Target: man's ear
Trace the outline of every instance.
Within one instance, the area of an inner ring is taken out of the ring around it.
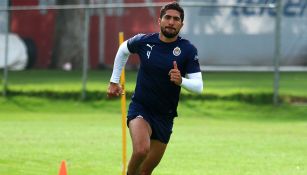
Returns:
[[[183,21],[180,28],[181,31],[181,29],[184,25]]]
[[[161,18],[158,18],[158,24],[160,27],[161,22]]]

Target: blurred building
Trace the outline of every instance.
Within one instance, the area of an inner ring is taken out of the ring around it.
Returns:
[[[274,52],[275,22],[276,11],[274,9],[262,8],[242,8],[234,7],[228,8],[210,7],[185,7],[185,17],[184,26],[181,33],[183,37],[190,39],[198,48],[200,61],[202,65],[225,66],[225,65],[238,66],[269,66],[273,64]],[[125,34],[125,39],[139,33],[146,33],[155,32],[159,30],[157,23],[160,8],[112,8],[110,9],[92,9],[90,13],[89,51],[90,65],[91,68],[98,68],[101,66],[111,67],[118,47],[118,33],[122,30]],[[55,27],[57,10],[31,10],[29,11],[12,11],[10,15],[10,28],[11,32],[16,33],[23,38],[33,42],[31,47],[35,47],[36,56],[35,67],[40,68],[46,68],[50,65],[55,32]],[[307,65],[307,1],[303,0],[283,0],[281,48],[282,52],[281,65],[288,66],[298,66]],[[259,4],[275,2],[274,0],[258,0],[253,1],[247,0],[181,0],[181,2],[203,2],[227,4],[239,3],[254,4]],[[25,6],[54,5],[56,0],[10,0],[11,6]],[[162,0],[89,0],[90,4],[113,3],[160,2],[165,2]],[[128,66],[137,66],[138,60],[135,55],[128,60]],[[79,0],[82,4],[86,0]]]

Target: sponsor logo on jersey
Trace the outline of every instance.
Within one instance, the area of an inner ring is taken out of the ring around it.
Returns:
[[[146,46],[150,48],[152,51],[152,48],[156,45],[152,45],[148,44]]]
[[[148,60],[150,56],[152,50],[155,45],[146,44],[146,46],[150,48],[150,51],[146,51],[148,52],[146,53]]]
[[[181,49],[179,47],[175,47],[177,48],[174,48],[173,53],[174,56],[179,56],[181,53]]]

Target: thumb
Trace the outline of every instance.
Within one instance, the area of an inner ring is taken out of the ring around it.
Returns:
[[[178,69],[178,67],[176,61],[173,61],[173,63],[174,69]]]

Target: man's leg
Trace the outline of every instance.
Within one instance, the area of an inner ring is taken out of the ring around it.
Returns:
[[[140,175],[151,175],[151,174],[154,169],[159,163],[162,158],[164,153],[167,146],[167,144],[165,144],[157,140],[151,140],[150,149],[150,150],[146,158],[143,162],[140,169]]]
[[[140,166],[146,157],[149,152],[150,148],[150,139],[151,133],[152,131],[150,126],[146,120],[141,117],[136,117],[136,118],[130,121],[129,124],[129,129],[132,141],[133,150],[131,158],[129,162],[128,169],[128,174],[131,175],[138,175],[139,173]]]

